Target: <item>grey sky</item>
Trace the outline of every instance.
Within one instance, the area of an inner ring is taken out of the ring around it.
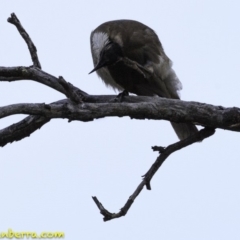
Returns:
[[[0,150],[0,187],[1,191],[0,222],[0,232],[11,228],[16,231],[64,231],[67,239],[180,239],[185,240],[196,239],[239,239],[240,205],[239,174],[240,170],[239,151],[240,133],[218,130],[213,137],[175,153],[165,162],[152,181],[152,191],[144,190],[133,205],[126,217],[104,223],[100,214],[91,197],[96,195],[108,210],[118,212],[157,156],[150,148],[154,145],[165,146],[174,142],[178,139],[167,121],[138,121],[127,118],[107,118],[88,123],[76,122],[67,123],[67,120],[54,120],[22,141],[9,144]],[[112,90],[106,88],[96,74],[87,75],[93,67],[89,43],[90,32],[103,22],[116,19],[132,19],[140,21],[156,31],[164,47],[166,53],[174,63],[174,69],[183,85],[182,99],[229,107],[239,106],[240,32],[240,2],[236,0],[203,0],[109,1],[66,1],[48,0],[36,1],[25,0],[20,1],[2,0],[0,11],[0,66],[30,66],[32,62],[26,45],[15,28],[6,21],[12,12],[15,12],[36,45],[43,70],[55,76],[61,76],[81,89],[91,94],[113,94]],[[47,87],[31,81],[20,81],[11,83],[0,82],[1,106],[16,103],[48,103],[62,99],[63,95]],[[25,117],[15,116],[0,121],[0,129]]]

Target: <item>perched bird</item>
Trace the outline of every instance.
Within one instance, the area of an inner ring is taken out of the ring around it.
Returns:
[[[158,37],[152,29],[145,25],[139,22],[131,20],[117,20],[103,23],[94,30],[91,34],[90,39],[92,56],[94,65],[94,69],[90,73],[96,71],[106,85],[111,87],[120,91],[126,90],[125,91],[139,95],[146,96],[156,96],[175,99],[180,99],[178,92],[182,87],[181,83],[172,68],[172,63],[165,53]],[[196,126],[190,123],[171,123],[179,139],[183,139],[197,132]]]

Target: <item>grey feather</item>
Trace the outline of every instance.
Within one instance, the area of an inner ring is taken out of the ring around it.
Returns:
[[[105,47],[110,43],[114,43],[121,48],[121,57],[113,64],[101,68],[97,70],[97,73],[107,86],[109,86],[120,91],[125,90],[138,95],[163,97],[167,98],[180,99],[178,92],[182,89],[182,85],[172,67],[172,63],[165,53],[161,43],[154,31],[147,26],[139,22],[131,20],[119,20],[107,22],[102,24],[93,31],[90,38],[91,44],[91,50],[93,58],[94,68],[99,63],[101,53]],[[198,131],[196,127],[192,124],[178,123],[171,123],[177,135],[181,140]],[[130,60],[132,66],[127,64]],[[148,72],[147,76],[145,76],[144,72]]]

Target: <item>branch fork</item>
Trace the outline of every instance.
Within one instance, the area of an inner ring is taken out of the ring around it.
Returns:
[[[166,120],[176,122],[190,122],[205,127],[201,130],[188,138],[165,147],[156,146],[152,147],[152,151],[158,151],[159,155],[142,179],[142,180],[125,204],[118,213],[112,213],[108,211],[98,199],[96,196],[92,197],[100,212],[104,216],[103,220],[107,221],[124,216],[126,215],[137,197],[146,185],[146,190],[151,190],[150,181],[166,159],[173,153],[192,144],[203,140],[213,135],[216,128],[240,132],[240,108],[229,108],[194,102],[189,102],[171,99],[139,96],[123,96],[120,102],[115,100],[116,95],[98,96],[90,95],[76,87],[62,77],[57,78],[43,71],[37,54],[37,49],[26,31],[23,27],[16,15],[13,12],[7,21],[14,25],[28,46],[33,65],[29,67],[18,66],[16,67],[0,67],[0,81],[7,81],[9,82],[29,79],[45,85],[65,95],[66,99],[60,100],[50,104],[16,104],[0,107],[0,119],[15,114],[25,114],[29,115],[21,121],[0,130],[0,146],[4,146],[8,143],[21,140],[31,134],[54,118],[67,118],[68,120],[89,121],[100,118],[117,116],[119,117],[128,116],[132,119],[145,119]],[[136,63],[132,62],[128,59],[123,59],[126,64],[137,69],[141,74],[146,75],[151,74],[150,70],[143,68]]]

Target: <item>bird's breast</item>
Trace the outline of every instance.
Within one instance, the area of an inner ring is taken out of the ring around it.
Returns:
[[[163,97],[168,97],[166,93],[165,86],[161,87],[162,81],[157,77],[156,77],[154,73],[151,77],[147,77],[140,71],[138,71],[131,67],[125,65],[123,61],[120,61],[116,63],[116,64],[108,66],[107,68],[112,79],[120,86],[125,90],[131,93],[144,96],[155,96],[157,95]]]
[[[121,61],[117,62],[117,63],[107,67],[108,70],[114,81],[124,89],[132,93],[139,94],[137,89],[138,89],[139,86],[148,84],[148,80],[139,72],[132,68],[127,66]]]

